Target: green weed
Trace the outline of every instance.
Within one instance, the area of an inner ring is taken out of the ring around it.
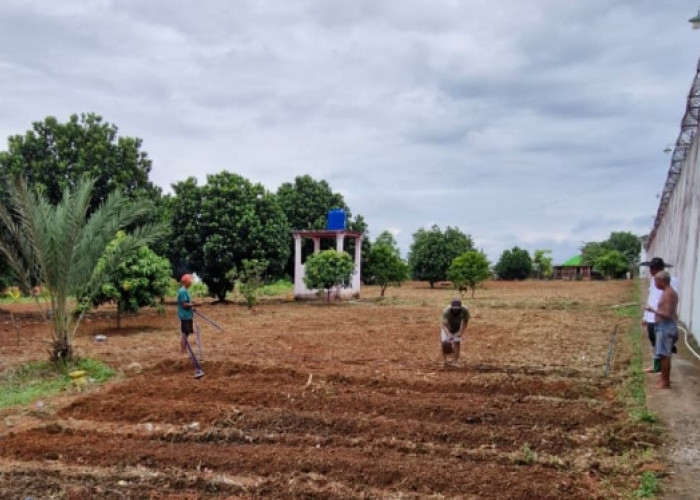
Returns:
[[[645,471],[640,478],[640,485],[636,492],[636,498],[654,498],[658,490],[658,484],[656,476],[653,472],[649,471]]]
[[[646,397],[644,381],[642,346],[642,335],[640,323],[635,322],[629,330],[629,338],[632,349],[632,354],[629,367],[631,376],[627,377],[627,381],[624,387],[622,395],[626,402],[630,416],[635,420],[644,422],[653,423],[657,421],[656,415],[648,410],[646,404]],[[629,317],[641,317],[641,311],[638,304],[639,298],[639,284],[633,290],[631,296],[633,303],[628,304],[618,309],[616,313]]]
[[[513,463],[520,465],[530,465],[537,462],[538,458],[537,454],[531,449],[526,442],[517,452],[512,453],[512,459]]]
[[[74,370],[85,370],[89,378],[96,382],[103,382],[114,376],[115,372],[104,364],[96,360],[86,358],[67,364],[44,362],[32,362],[0,375],[0,408],[26,404],[38,398],[54,395],[71,386],[71,380],[68,373]]]
[[[633,352],[630,364],[631,376],[627,379],[627,383],[625,389],[628,401],[629,413],[634,419],[645,422],[654,423],[657,419],[654,413],[648,411],[646,404],[646,397],[644,381],[642,348],[641,345],[641,334],[639,324],[631,328],[630,334]]]
[[[621,306],[613,308],[613,312],[618,316],[622,317],[629,318],[641,317],[641,313],[640,306],[636,304],[628,304]]]

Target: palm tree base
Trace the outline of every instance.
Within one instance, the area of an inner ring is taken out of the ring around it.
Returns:
[[[51,354],[51,358],[50,358],[52,362],[63,362],[68,361],[73,359],[73,350],[72,346],[67,341],[63,340],[53,342]]]

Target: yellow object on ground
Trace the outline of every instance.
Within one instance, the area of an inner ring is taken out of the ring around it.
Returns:
[[[71,378],[74,385],[84,385],[88,382],[86,378],[87,372],[84,370],[76,370],[68,373],[70,378]]]

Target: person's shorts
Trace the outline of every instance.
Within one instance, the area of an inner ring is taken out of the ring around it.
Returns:
[[[193,319],[181,319],[181,333],[187,336],[188,335],[194,332],[193,321]]]
[[[655,356],[671,356],[674,345],[678,339],[678,332],[677,323],[671,319],[663,322],[655,324],[656,341],[655,350]]]
[[[442,329],[441,327],[441,342],[449,342],[460,343],[461,341],[461,336],[457,333],[452,333],[448,331],[443,327]]]

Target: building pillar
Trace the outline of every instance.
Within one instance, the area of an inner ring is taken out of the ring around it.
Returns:
[[[295,249],[294,260],[294,291],[295,295],[298,294],[303,293],[304,289],[303,285],[303,281],[304,269],[302,263],[302,237],[298,234],[294,234]]]
[[[361,258],[362,244],[363,236],[361,235],[355,239],[355,270],[352,279],[352,287],[356,292],[355,297],[358,298],[360,297],[361,280]]]
[[[340,233],[336,235],[336,251],[338,252],[342,252],[343,250],[343,244],[345,235],[341,233]]]

